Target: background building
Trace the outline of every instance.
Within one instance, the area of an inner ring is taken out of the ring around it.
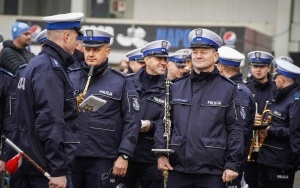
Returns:
[[[28,23],[32,26],[33,36],[39,33],[45,26],[41,20],[42,16],[46,16],[60,13],[75,12],[82,12],[86,15],[82,27],[93,26],[98,27],[114,33],[115,37],[112,43],[112,54],[110,60],[111,63],[117,63],[124,57],[125,53],[147,42],[160,39],[165,39],[170,41],[172,45],[170,51],[174,51],[180,48],[186,48],[188,45],[187,36],[190,30],[200,27],[208,28],[213,30],[223,37],[225,44],[234,47],[245,54],[252,50],[264,50],[272,53],[276,56],[286,55],[291,56],[298,65],[300,64],[300,0],[184,0],[98,0],[0,0],[0,31],[7,40],[11,38],[10,29],[13,22],[17,20],[23,21]],[[36,53],[39,49],[34,42],[31,48]]]

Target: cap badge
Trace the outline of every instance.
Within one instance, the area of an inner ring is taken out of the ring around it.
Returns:
[[[94,36],[93,31],[94,30],[86,30],[86,33],[87,37],[93,37]]]
[[[202,35],[202,29],[196,29],[195,31],[196,37],[201,37]]]
[[[162,41],[162,48],[167,48],[168,44],[168,42],[166,41]]]
[[[259,52],[255,52],[255,56],[256,58],[260,58],[261,57],[261,53]]]

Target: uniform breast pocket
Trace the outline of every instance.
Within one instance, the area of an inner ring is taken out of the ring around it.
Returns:
[[[237,115],[239,119],[246,121],[248,117],[250,114],[249,100],[248,99],[240,98],[235,98],[234,101],[236,105],[237,109]]]
[[[98,121],[92,120],[90,123],[89,129],[90,127],[91,131],[107,132],[115,132],[116,130],[116,124],[112,122]]]
[[[129,90],[128,93],[128,99],[130,108],[129,109],[129,113],[131,110],[132,109],[136,110],[134,111],[139,111],[140,107],[140,102],[139,97],[137,92],[133,90]]]
[[[105,112],[106,114],[110,114],[111,112],[117,110],[115,109],[120,109],[121,105],[120,103],[121,99],[122,96],[120,95],[114,94],[116,95],[107,95],[96,93],[98,94],[92,94],[95,96],[105,101],[106,101],[105,105],[103,105],[100,109],[101,112]]]
[[[120,142],[120,138],[121,138],[117,130],[116,129],[116,123],[107,121],[99,120],[100,121],[94,120],[93,119],[90,123],[88,131],[89,137],[90,137],[102,147],[104,147],[106,151],[113,152],[115,152],[115,147],[112,149],[111,145],[107,145],[107,143],[111,143],[113,145]]]

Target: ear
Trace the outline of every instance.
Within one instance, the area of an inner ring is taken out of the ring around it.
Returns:
[[[144,56],[145,65],[149,65],[149,57],[147,55],[145,58]]]
[[[70,37],[70,33],[69,32],[65,32],[63,36],[63,41],[66,43],[68,43]]]
[[[216,63],[219,57],[219,53],[218,52],[214,52],[214,63]]]
[[[106,50],[106,57],[108,58],[110,54],[111,50],[112,49],[108,46]]]

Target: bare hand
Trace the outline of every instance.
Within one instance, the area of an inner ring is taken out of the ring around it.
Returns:
[[[49,188],[66,188],[67,181],[66,176],[61,176],[59,177],[50,177],[49,186]]]
[[[222,178],[223,182],[230,182],[237,178],[238,177],[238,173],[229,169],[226,169],[223,173]]]
[[[167,158],[168,157],[162,156],[161,155],[158,159],[158,169],[163,171],[172,170],[173,170],[173,168],[170,164]]]
[[[262,115],[258,114],[255,114],[255,122],[260,122],[262,118]]]
[[[1,160],[0,161],[0,172],[5,172],[5,168],[6,162]]]
[[[120,155],[115,162],[114,165],[113,170],[113,174],[119,176],[123,176],[123,178],[126,174],[128,166],[128,160],[124,160]]]
[[[262,138],[264,138],[268,136],[268,130],[270,126],[267,127],[267,128],[259,130],[259,136]]]
[[[150,121],[148,120],[142,120],[142,127],[140,128],[140,132],[148,132],[150,129]]]

